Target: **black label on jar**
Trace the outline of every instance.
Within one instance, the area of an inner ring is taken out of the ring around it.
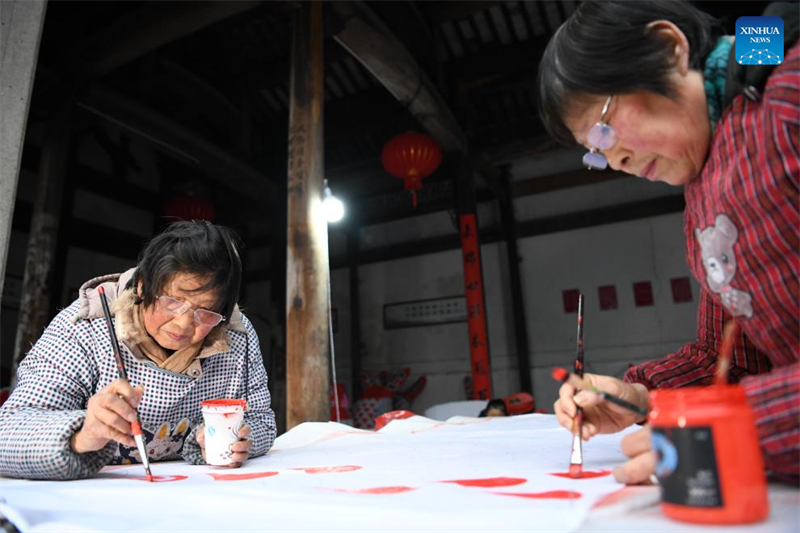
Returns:
[[[697,507],[722,507],[724,503],[720,488],[718,468],[714,448],[714,436],[710,426],[670,428],[652,428],[652,444],[657,457],[656,471],[662,490],[662,501],[673,504]]]

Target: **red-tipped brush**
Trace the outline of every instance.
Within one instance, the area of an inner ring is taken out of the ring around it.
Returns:
[[[127,374],[122,356],[119,350],[119,346],[115,332],[107,300],[104,292],[104,288],[101,285],[98,290],[106,321],[118,371],[121,379],[128,381]],[[150,468],[149,460],[142,432],[140,419],[137,411],[135,421],[131,423],[131,430],[145,470],[147,481],[152,482],[153,478]]]
[[[573,439],[570,460],[569,475],[573,478],[580,478],[582,471],[582,442],[581,437],[582,429],[583,413],[582,409],[578,406],[572,429]],[[583,299],[583,293],[579,294],[578,309],[577,332],[577,349],[576,358],[574,366],[576,375],[581,378],[583,377],[584,363],[583,334],[583,318],[584,314]]]

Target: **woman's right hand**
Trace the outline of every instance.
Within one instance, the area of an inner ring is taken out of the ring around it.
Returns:
[[[559,398],[554,405],[554,411],[560,424],[571,431],[579,405],[583,410],[582,438],[587,441],[596,434],[615,433],[635,423],[645,422],[645,417],[639,415],[610,402],[601,400],[599,396],[589,390],[582,390],[578,392],[571,384],[565,382],[559,390]],[[634,383],[626,383],[614,377],[590,374],[584,374],[584,380],[602,391],[613,395],[649,410],[648,390],[642,385]]]
[[[136,445],[131,433],[131,422],[136,421],[136,411],[143,395],[143,386],[131,387],[127,380],[117,379],[91,397],[88,402],[84,424],[70,439],[70,447],[77,453],[85,453],[102,449],[110,440],[114,440],[126,446],[132,447]]]

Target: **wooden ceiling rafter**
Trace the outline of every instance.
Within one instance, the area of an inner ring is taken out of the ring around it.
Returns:
[[[533,23],[530,18],[529,13],[526,9],[525,4],[527,3],[523,2],[517,5],[518,9],[519,9],[521,18],[528,34],[527,40],[532,40],[536,38],[536,34]]]
[[[331,3],[334,11],[343,21],[342,29],[334,38],[356,58],[401,102],[407,102],[410,111],[427,131],[433,135],[446,151],[467,152],[467,143],[463,131],[441,95],[406,48],[383,22],[362,3],[337,1]]]
[[[182,159],[192,167],[219,181],[227,187],[240,188],[249,198],[268,200],[275,186],[267,177],[242,160],[170,119],[136,101],[131,100],[111,90],[96,85],[79,100],[79,106],[136,134],[144,140],[153,144],[160,150]],[[231,178],[238,179],[237,183],[231,183]]]
[[[494,6],[503,4],[504,0],[474,0],[467,2],[421,2],[420,8],[424,16],[436,23],[441,23],[446,21],[459,20],[469,17],[475,13],[479,12],[483,12]]]
[[[66,64],[70,65],[80,79],[89,80],[99,78],[111,71],[163,46],[227,18],[257,7],[260,2],[243,0],[235,2],[167,3],[158,2],[148,3],[126,16],[111,23],[102,30],[80,43],[64,55]]]

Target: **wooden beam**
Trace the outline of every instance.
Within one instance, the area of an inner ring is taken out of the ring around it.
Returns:
[[[468,155],[468,140],[451,109],[410,52],[394,35],[388,27],[362,2],[336,0],[329,3],[333,8],[334,13],[342,20],[340,29],[334,38],[372,73],[385,88],[399,101],[405,105],[423,128],[439,142],[445,152]],[[499,186],[492,174],[478,170],[479,174],[491,189],[498,190]]]
[[[140,199],[153,195],[153,191],[134,183],[126,182],[124,188],[108,187],[110,181],[119,179],[119,177],[98,170],[92,167],[75,162],[70,162],[70,169],[77,177],[76,188],[97,194],[137,209],[142,209],[143,205]],[[22,160],[22,169],[38,175],[41,156],[41,148],[31,143],[27,143],[24,148]]]
[[[72,115],[75,105],[68,93],[64,98],[58,110],[47,122],[44,143],[41,153],[40,174],[28,238],[20,312],[16,334],[11,376],[15,375],[17,366],[30,349],[52,317],[51,300],[51,291],[55,274],[53,267],[59,235],[64,180],[67,170],[67,152],[72,138]]]
[[[71,222],[73,229],[66,244],[70,246],[94,252],[126,259],[135,263],[138,253],[150,238],[73,217]],[[33,205],[27,201],[18,200],[15,210],[12,230],[28,234],[31,230],[31,224]]]
[[[0,35],[0,75],[3,87],[0,91],[0,107],[2,114],[0,121],[0,195],[0,300],[3,293],[7,255],[13,218],[18,179],[27,123],[31,92],[37,61],[40,39],[45,17],[46,1],[6,0],[0,3],[0,24],[2,28]]]
[[[242,13],[259,5],[258,1],[221,1],[217,2],[147,2],[142,7],[107,26],[105,29],[84,41],[68,53],[69,63],[78,73],[80,79],[95,79],[150,52],[179,39],[234,15]]]
[[[498,165],[509,164],[522,158],[545,155],[549,152],[564,148],[545,134],[542,134],[543,128],[538,118],[531,117],[509,124],[504,124],[484,128],[481,132],[482,140],[473,143],[475,153],[479,153],[483,161],[491,165]]]
[[[229,98],[203,77],[166,57],[160,57],[154,62],[153,69],[148,71],[148,75],[153,76],[158,80],[159,85],[169,85],[174,92],[182,95],[185,100],[180,108],[181,115],[174,118],[189,121],[199,116],[207,117],[221,132],[218,137],[227,139],[230,147],[240,147],[242,131],[246,129],[248,117],[242,117],[246,112],[243,105],[241,110],[232,103]],[[180,111],[174,108],[175,113]]]
[[[564,189],[620,179],[633,179],[631,175],[618,171],[611,170],[597,171],[583,169],[569,172],[511,182],[511,189],[513,197],[519,197],[545,193]]]
[[[95,86],[79,101],[78,106],[134,134],[153,145],[160,151],[181,160],[227,187],[238,189],[241,193],[259,202],[269,202],[276,187],[267,176],[225,150],[149,107],[129,99],[107,88]]]
[[[517,237],[523,238],[591,227],[682,212],[685,207],[685,201],[682,195],[671,195],[662,197],[591,210],[520,222],[517,223]],[[446,235],[360,251],[359,256],[359,265],[364,265],[460,249],[460,241],[457,233]],[[501,231],[493,228],[481,230],[479,239],[483,245],[501,241],[504,237]],[[334,257],[331,262],[333,269],[346,268],[348,264],[346,257]]]
[[[426,183],[418,195],[418,208],[413,210],[405,192],[376,166],[371,177],[369,170],[374,164],[366,165],[362,167],[349,167],[352,173],[360,172],[360,179],[387,183],[370,193],[359,179],[347,180],[343,178],[345,172],[337,168],[327,174],[334,184],[339,183],[336,191],[348,200],[359,211],[363,225],[373,225],[453,209],[453,199],[454,191],[449,178]],[[579,170],[510,182],[511,194],[515,198],[551,192],[576,187],[593,185],[601,182],[622,179],[634,179],[629,175],[611,170],[601,171]],[[488,183],[485,176],[491,176],[494,184],[503,170],[485,165],[473,159],[471,162]],[[480,188],[475,192],[478,203],[490,202],[500,197],[496,188]]]
[[[388,27],[362,2],[336,1],[330,4],[336,15],[342,19],[341,29],[334,38],[346,49],[392,93],[398,101],[405,103],[423,128],[437,140],[445,151],[467,153],[467,139],[452,112],[436,88],[404,45],[396,38]]]
[[[527,324],[520,269],[520,258],[518,253],[517,236],[517,225],[510,188],[510,177],[507,169],[501,179],[504,186],[503,193],[498,199],[504,238],[506,245],[508,277],[512,306],[514,333],[517,355],[520,391],[527,392],[533,394],[532,380],[530,372],[529,347],[527,331]]]
[[[244,85],[257,89],[270,89],[278,87],[286,87],[287,85],[291,67],[291,58],[287,58],[285,55],[279,58],[269,59],[265,60],[265,65],[258,70],[255,70],[239,79],[230,80],[235,85]],[[324,44],[323,55],[328,66],[340,61],[352,55],[334,41],[328,40]]]
[[[288,186],[287,279],[286,301],[287,323],[287,430],[305,421],[328,421],[330,417],[328,394],[329,386],[329,306],[328,293],[330,284],[327,245],[327,222],[321,208],[323,188],[323,45],[322,5],[320,0],[303,4],[296,12],[292,49],[292,62],[290,91]]]

